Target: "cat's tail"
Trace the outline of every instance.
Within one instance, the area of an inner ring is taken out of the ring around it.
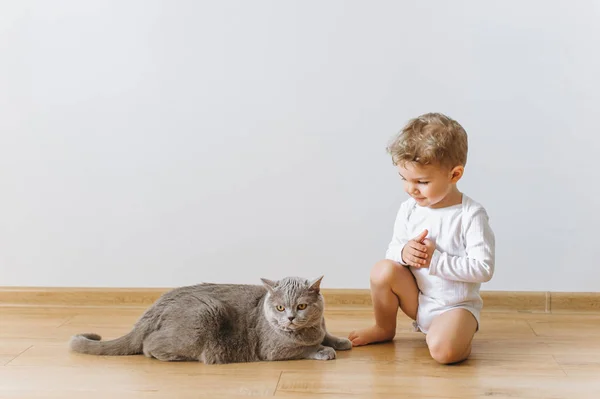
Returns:
[[[142,354],[142,346],[143,339],[140,333],[134,329],[129,333],[117,339],[106,341],[101,341],[101,336],[91,333],[79,334],[72,337],[69,343],[70,349],[76,352],[95,355],[106,355],[110,356],[129,355]]]

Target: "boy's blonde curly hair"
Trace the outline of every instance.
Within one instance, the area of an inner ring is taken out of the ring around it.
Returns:
[[[391,154],[394,165],[412,162],[422,165],[429,165],[434,164],[451,168],[461,165],[466,166],[468,147],[467,133],[459,123],[445,115],[438,113],[427,113],[409,121],[399,134],[395,137],[387,148],[387,152]]]

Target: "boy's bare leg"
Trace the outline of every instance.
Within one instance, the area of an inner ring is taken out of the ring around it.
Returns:
[[[396,262],[389,260],[383,260],[376,263],[372,269],[370,279],[371,293],[375,316],[375,325],[364,329],[353,331],[348,336],[354,347],[376,342],[390,341],[394,338],[396,331],[396,319],[398,307],[412,319],[416,319],[418,304],[418,288],[413,275],[408,268]]]
[[[477,322],[472,313],[465,309],[458,308],[443,313],[434,319],[426,337],[427,344],[433,359],[442,364],[447,364],[456,363],[464,360],[471,354],[471,343],[477,328]]]

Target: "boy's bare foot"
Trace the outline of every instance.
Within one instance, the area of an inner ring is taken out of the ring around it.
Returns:
[[[352,343],[353,346],[359,346],[366,345],[371,343],[380,342],[391,341],[395,336],[395,331],[388,331],[376,325],[368,328],[359,330],[353,331],[349,334],[349,339]]]

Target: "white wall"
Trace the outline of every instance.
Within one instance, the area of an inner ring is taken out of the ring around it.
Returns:
[[[530,2],[264,1],[0,1],[0,286],[62,286],[167,287],[207,281],[255,283],[261,277],[326,275],[325,287],[367,288],[369,267],[385,254],[397,208],[406,197],[384,146],[409,118],[428,111],[444,112],[462,122],[471,138],[467,172],[460,188],[487,207],[497,238],[497,273],[486,290],[600,291],[598,174],[600,83],[599,2]]]

